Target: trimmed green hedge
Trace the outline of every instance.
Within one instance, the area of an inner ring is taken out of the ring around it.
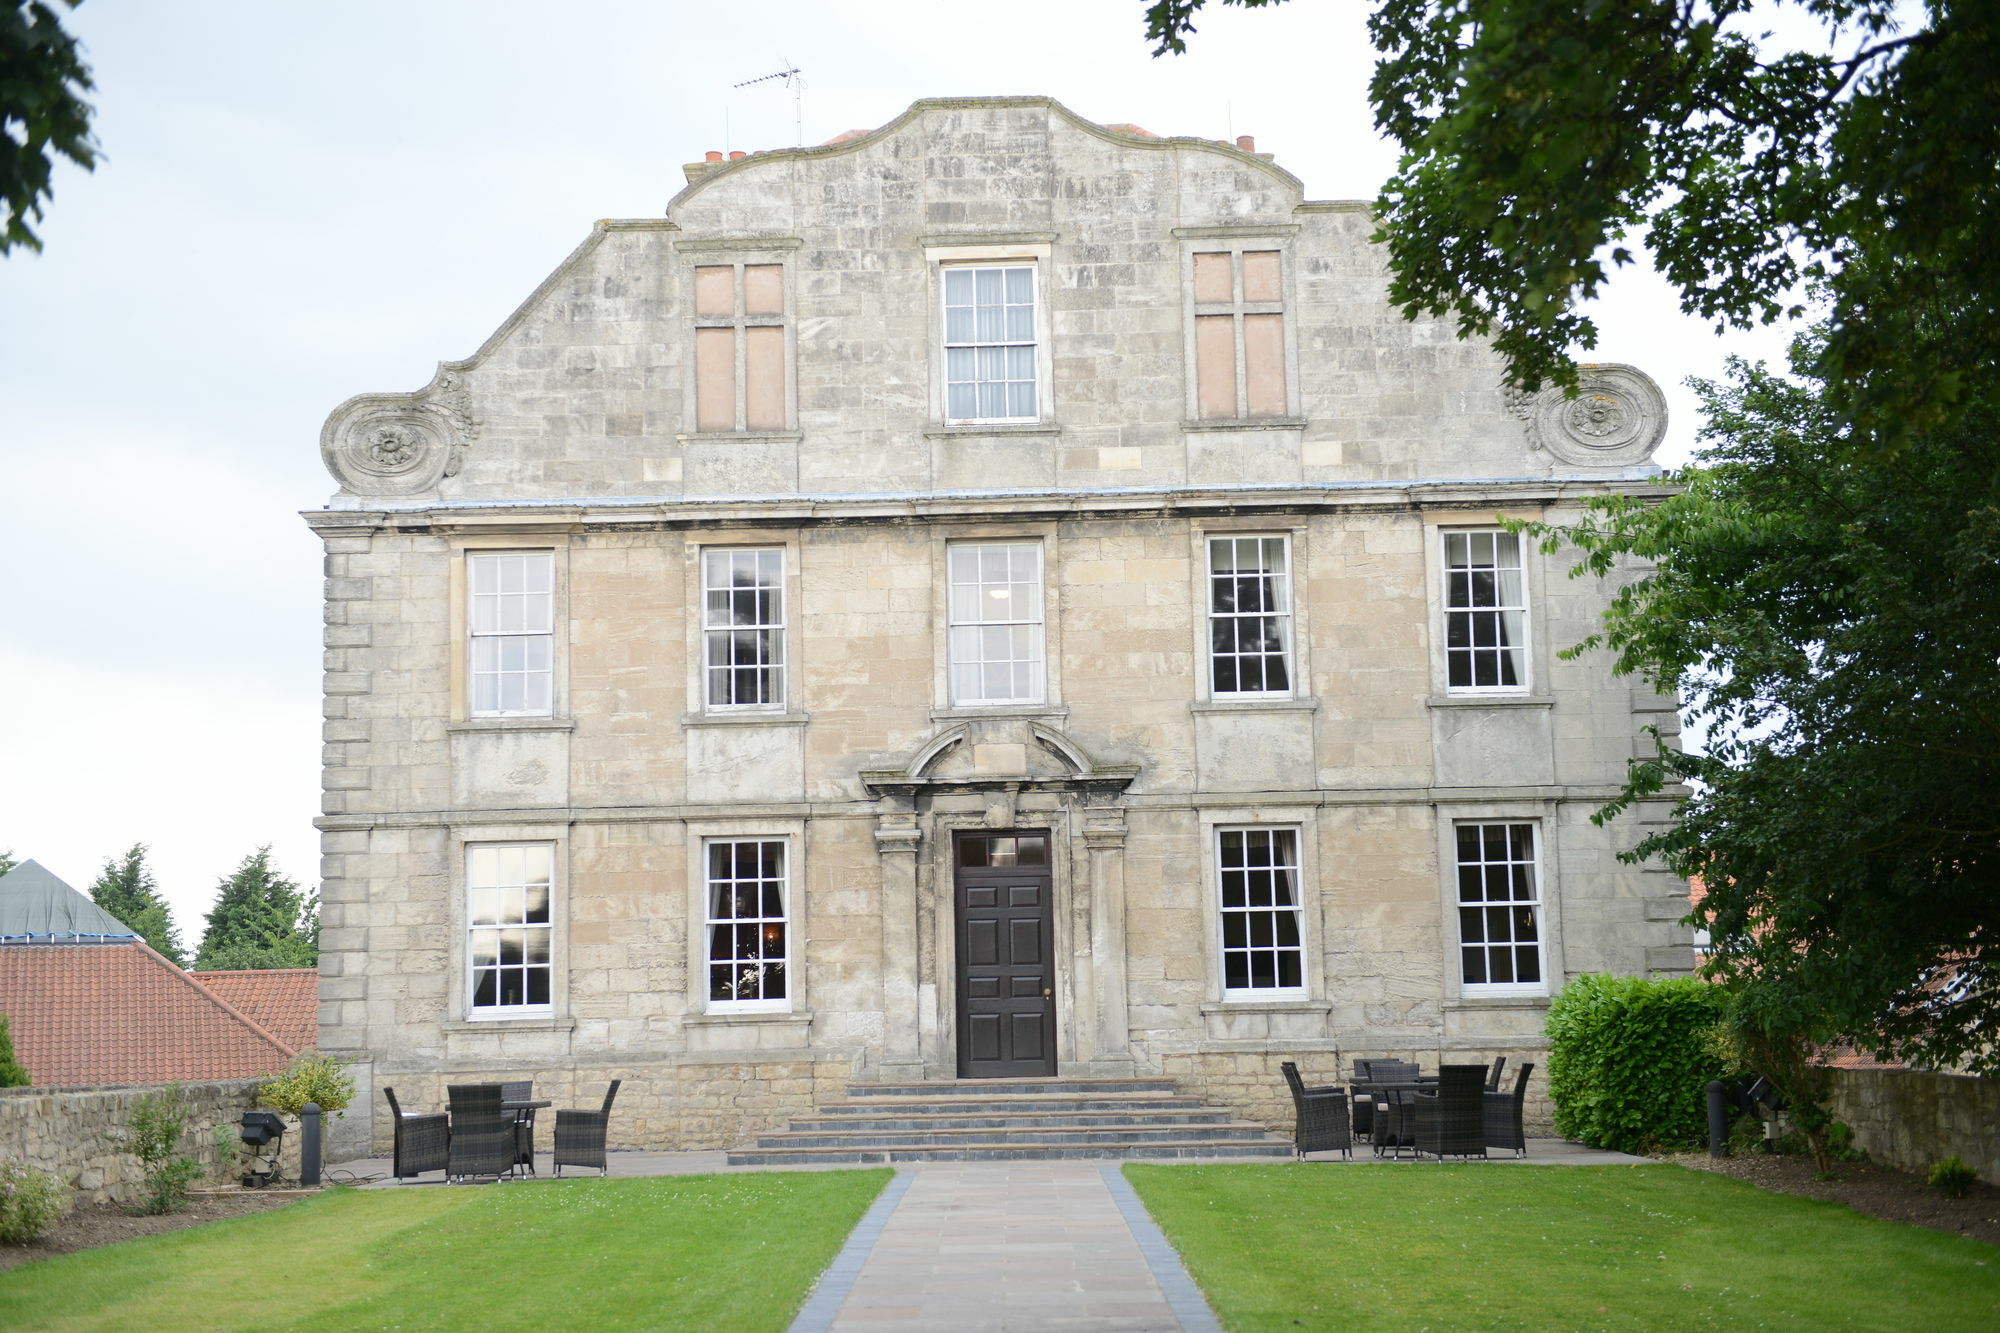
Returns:
[[[1693,979],[1652,979],[1587,973],[1568,982],[1549,1008],[1545,1030],[1550,1043],[1549,1082],[1558,1133],[1591,1146],[1629,1152],[1699,1145],[1706,1137],[1705,1083],[1727,1074],[1708,1032],[1723,1018],[1726,997],[1721,988]]]

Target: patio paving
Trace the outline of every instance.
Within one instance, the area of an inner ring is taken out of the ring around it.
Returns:
[[[1220,1327],[1173,1251],[1119,1173],[1120,1162],[1082,1161],[904,1163],[814,1289],[790,1333],[907,1333],[938,1328],[990,1333],[1053,1329],[1093,1333],[1164,1330],[1210,1333]],[[615,1178],[853,1167],[730,1167],[721,1151],[707,1152],[611,1152],[607,1160]],[[1531,1166],[1646,1164],[1650,1160],[1551,1139],[1530,1139],[1528,1158],[1496,1157],[1489,1164]],[[375,1188],[427,1188],[443,1184],[437,1172],[410,1183],[389,1180],[390,1158],[383,1156],[336,1164],[328,1175]],[[1346,1164],[1335,1154],[1316,1154],[1299,1169]],[[543,1153],[541,1177],[505,1183],[505,1188],[530,1188],[550,1176]],[[1158,1159],[1165,1165],[1199,1164],[1200,1159]],[[1405,1159],[1402,1165],[1417,1171],[1436,1164]],[[1363,1150],[1354,1161],[1377,1160]]]

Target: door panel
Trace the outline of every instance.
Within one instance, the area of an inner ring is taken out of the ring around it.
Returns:
[[[962,1077],[1025,1077],[1055,1074],[1051,878],[1046,831],[960,834],[954,844],[959,972],[959,1072]]]

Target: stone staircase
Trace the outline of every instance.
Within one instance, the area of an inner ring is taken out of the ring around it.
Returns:
[[[844,1098],[726,1155],[730,1165],[787,1165],[909,1162],[1208,1157],[1244,1159],[1284,1159],[1292,1154],[1291,1142],[1179,1092],[1172,1080],[1160,1078],[1040,1078],[856,1084]]]

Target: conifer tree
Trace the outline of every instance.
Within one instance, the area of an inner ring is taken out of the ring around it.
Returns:
[[[90,890],[91,898],[100,907],[143,938],[146,943],[178,966],[186,966],[185,955],[169,910],[144,859],[147,849],[144,844],[134,844],[123,856],[110,858]]]
[[[5,1015],[0,1015],[0,1087],[23,1087],[32,1085],[31,1077],[15,1056],[11,1041],[11,1035],[8,1020]]]
[[[195,967],[201,971],[247,969],[306,967],[316,966],[317,905],[312,896],[270,866],[270,848],[267,844],[246,857],[233,873],[218,883],[216,904],[209,912]]]

